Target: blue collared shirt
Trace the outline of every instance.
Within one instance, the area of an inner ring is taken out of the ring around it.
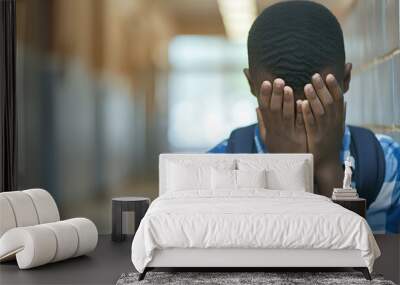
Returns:
[[[400,145],[387,135],[375,134],[382,147],[386,164],[384,181],[377,197],[375,201],[371,204],[367,210],[367,220],[374,233],[400,233]],[[357,167],[356,162],[350,154],[350,142],[351,138],[350,129],[346,126],[341,148],[340,157],[342,164],[348,156],[352,161],[353,168]],[[268,151],[261,139],[258,125],[256,125],[254,132],[254,142],[256,147],[257,153],[267,153]],[[226,139],[208,151],[210,153],[226,153],[228,140]],[[353,187],[357,187],[353,180]]]

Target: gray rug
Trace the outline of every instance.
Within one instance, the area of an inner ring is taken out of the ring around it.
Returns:
[[[326,284],[330,285],[363,284],[396,285],[393,282],[385,280],[380,276],[372,275],[373,281],[366,280],[360,272],[320,272],[316,273],[312,272],[148,272],[144,280],[138,281],[138,273],[134,273],[122,274],[116,285],[129,285],[138,284],[142,285],[151,284],[155,284],[159,285],[168,284],[174,285],[195,284],[231,285],[238,284],[261,284],[274,285],[279,284],[286,285],[309,284]]]

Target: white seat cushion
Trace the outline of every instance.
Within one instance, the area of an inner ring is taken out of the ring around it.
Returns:
[[[4,192],[0,194],[6,198],[9,202],[13,211],[17,227],[22,227],[35,225],[39,223],[38,216],[34,205],[32,200],[29,195],[20,191],[13,191],[9,192]]]
[[[17,262],[20,269],[26,269],[42,265],[50,262],[54,262],[82,255],[91,251],[96,247],[98,239],[98,235],[96,227],[90,220],[83,218],[75,218],[73,219],[46,224],[24,227],[18,227],[7,231],[0,239],[0,261],[7,260],[16,255]]]
[[[58,209],[56,204],[50,193],[42,189],[30,189],[22,191],[22,192],[29,195],[33,202],[36,210],[37,216],[38,214],[39,224],[49,223],[61,220],[60,219]]]
[[[57,242],[52,230],[41,225],[35,225],[37,226],[20,227],[14,228],[6,232],[0,239],[0,261],[13,259],[16,254],[17,263],[20,269],[26,269],[42,265],[51,262],[57,250]]]
[[[57,222],[45,224],[43,226],[48,228],[52,231],[56,238],[58,246],[56,252],[55,256],[53,257],[52,262],[55,262],[69,258],[75,255],[78,249],[78,244],[79,240],[78,233],[72,225],[63,221],[59,221],[61,222]]]
[[[0,237],[6,232],[11,229],[17,227],[16,222],[12,207],[8,199],[0,194]]]
[[[94,250],[97,244],[98,238],[98,233],[95,224],[91,221],[87,219],[83,218],[75,218],[63,221],[75,227],[79,238],[78,247],[74,255],[74,257],[82,255]]]
[[[5,192],[0,193],[0,211],[1,215],[0,224],[0,237],[11,228],[29,226],[46,223],[58,221],[60,220],[58,209],[54,200],[48,192],[42,189],[28,189],[30,190]]]

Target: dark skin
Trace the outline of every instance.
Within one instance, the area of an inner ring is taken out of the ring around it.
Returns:
[[[343,179],[343,171],[340,159],[340,151],[344,132],[345,120],[345,106],[343,95],[348,90],[350,82],[352,65],[348,63],[344,65],[343,75],[335,76],[332,70],[327,69],[313,75],[309,84],[304,85],[304,90],[295,94],[290,86],[286,85],[283,79],[274,77],[266,72],[257,74],[253,80],[248,69],[243,70],[249,82],[252,94],[258,99],[257,116],[261,137],[270,153],[312,153],[314,158],[314,173],[318,193],[330,197],[334,187],[341,187]]]

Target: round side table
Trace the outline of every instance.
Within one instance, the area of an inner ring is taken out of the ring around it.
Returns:
[[[123,217],[123,212],[135,212],[135,233],[139,225],[141,220],[144,216],[150,204],[150,199],[145,197],[118,197],[112,199],[112,241],[121,241],[125,240],[126,235],[122,231]]]

